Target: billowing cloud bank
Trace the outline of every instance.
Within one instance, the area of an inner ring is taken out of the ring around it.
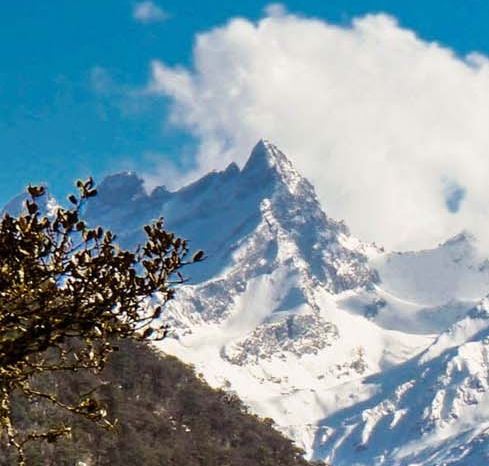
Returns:
[[[151,92],[164,94],[173,100],[172,122],[191,132],[199,141],[198,170],[190,176],[225,167],[231,161],[244,162],[251,148],[260,137],[265,137],[279,146],[314,184],[327,214],[337,218],[344,218],[356,236],[398,249],[430,247],[465,228],[489,238],[489,61],[476,53],[462,59],[440,45],[423,41],[412,32],[401,28],[393,18],[383,15],[371,15],[355,20],[350,27],[337,27],[318,20],[299,17],[282,12],[253,23],[243,19],[234,19],[224,26],[199,35],[196,40],[193,69],[170,68],[157,61],[152,64]]]

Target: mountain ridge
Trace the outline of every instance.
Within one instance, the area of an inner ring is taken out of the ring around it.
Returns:
[[[113,229],[125,247],[137,244],[141,238],[140,227],[155,217],[164,216],[167,228],[191,240],[191,247],[205,250],[207,259],[189,269],[190,282],[178,291],[176,299],[167,306],[163,319],[172,326],[170,336],[158,348],[196,366],[211,385],[236,392],[252,411],[274,419],[280,429],[307,451],[307,456],[332,461],[336,465],[407,465],[438,466],[437,461],[462,465],[465,457],[485,461],[486,447],[484,430],[454,422],[431,424],[437,404],[449,391],[464,417],[475,406],[481,406],[489,386],[489,372],[484,361],[485,339],[484,297],[489,293],[489,265],[477,252],[476,240],[466,231],[429,250],[402,252],[387,252],[352,236],[344,222],[329,218],[320,205],[313,187],[294,167],[285,154],[267,140],[259,140],[242,169],[232,163],[222,172],[213,172],[172,193],[162,186],[146,194],[141,181],[134,173],[119,174],[100,182],[98,195],[85,211],[90,222]],[[473,446],[460,455],[461,439],[470,437]],[[425,428],[408,434],[410,418]],[[406,454],[401,437],[413,439]],[[482,411],[482,424],[489,423],[489,412]],[[461,392],[475,401],[464,404]],[[459,363],[465,367],[465,372],[454,369]],[[437,432],[429,437],[422,432]]]

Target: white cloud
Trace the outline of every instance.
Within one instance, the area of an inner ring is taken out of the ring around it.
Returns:
[[[168,14],[151,0],[140,2],[135,4],[133,10],[133,18],[137,21],[145,24],[155,22],[160,22],[168,19]]]
[[[287,10],[285,6],[281,3],[272,3],[267,5],[264,9],[264,11],[267,16],[274,17],[279,17],[283,16],[287,14]]]
[[[95,93],[100,94],[106,94],[111,92],[114,86],[114,83],[110,74],[105,68],[98,66],[94,66],[90,71],[89,78],[91,86]]]
[[[266,137],[279,146],[314,184],[327,213],[336,218],[344,218],[356,236],[398,249],[429,247],[466,228],[489,238],[489,130],[489,60],[477,53],[462,60],[447,48],[421,40],[414,33],[399,26],[394,19],[385,15],[370,15],[357,19],[348,27],[334,26],[319,20],[274,14],[255,23],[236,18],[224,26],[199,35],[196,40],[193,69],[171,68],[160,62],[153,62],[151,91],[169,96],[173,100],[172,122],[191,132],[199,141],[196,176],[212,169],[221,169],[231,161],[244,162],[251,148],[260,137]]]
[[[179,188],[178,180],[181,180],[184,175],[180,169],[174,164],[167,161],[166,154],[149,154],[153,157],[158,156],[158,163],[156,163],[152,166],[152,170],[141,173],[141,175],[144,181],[144,188],[147,193],[151,193],[155,188],[162,186],[162,180],[164,181],[164,185],[166,189],[174,190]]]

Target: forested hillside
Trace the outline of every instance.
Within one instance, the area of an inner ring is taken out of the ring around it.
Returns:
[[[110,416],[119,419],[114,431],[106,431],[82,419],[41,403],[29,408],[19,402],[16,406],[16,419],[27,429],[45,427],[63,422],[74,424],[72,437],[54,442],[32,443],[27,450],[31,465],[55,466],[125,466],[129,465],[154,466],[168,465],[183,466],[247,466],[268,465],[278,466],[307,465],[299,450],[272,428],[272,423],[249,414],[237,397],[211,388],[194,373],[193,369],[173,357],[161,356],[148,346],[126,341],[120,344],[120,350],[112,355],[110,362],[96,382],[103,384],[97,392],[98,398],[106,403]],[[73,377],[58,373],[57,390],[66,395],[83,392],[95,382],[87,376],[80,378],[80,373]],[[7,452],[4,446],[0,456],[0,466],[15,465],[13,451]]]

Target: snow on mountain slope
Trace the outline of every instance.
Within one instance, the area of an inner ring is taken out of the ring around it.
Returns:
[[[427,466],[474,464],[487,464],[489,445],[486,440],[489,433],[489,299],[486,298],[470,311],[467,316],[442,333],[430,347],[419,356],[385,372],[366,378],[363,383],[372,394],[369,398],[349,408],[339,411],[323,420],[315,441],[315,454],[319,457],[326,458],[337,466],[357,464],[406,466],[416,464]]]
[[[402,353],[408,357],[423,348],[427,342],[424,338],[384,330],[363,318],[340,311],[335,305],[335,298],[326,292],[320,292],[315,297],[322,310],[317,314],[306,305],[289,314],[285,319],[277,319],[266,305],[270,303],[270,280],[281,280],[278,272],[269,278],[259,279],[249,284],[250,293],[236,299],[229,319],[219,324],[202,325],[180,338],[162,342],[161,348],[195,364],[212,384],[236,391],[253,410],[264,416],[273,418],[280,428],[294,438],[311,453],[312,440],[317,422],[326,415],[342,406],[347,407],[362,398],[355,384],[360,384],[363,376],[378,372],[388,357],[387,348],[398,356]],[[347,383],[351,387],[351,391],[344,390]]]
[[[482,259],[475,238],[465,231],[433,249],[415,252],[374,254],[370,256],[369,264],[376,269],[379,278],[372,290],[356,292],[346,296],[341,303],[342,308],[348,311],[363,315],[384,328],[419,334],[438,334],[463,317],[489,290],[489,267],[487,259]]]
[[[463,232],[434,249],[417,252],[403,253],[393,253],[379,256],[372,261],[372,265],[378,270],[381,278],[379,285],[385,292],[392,294],[401,299],[413,301],[426,307],[438,306],[454,300],[463,300],[470,301],[479,299],[489,290],[489,262],[480,258],[475,238],[469,233]]]

